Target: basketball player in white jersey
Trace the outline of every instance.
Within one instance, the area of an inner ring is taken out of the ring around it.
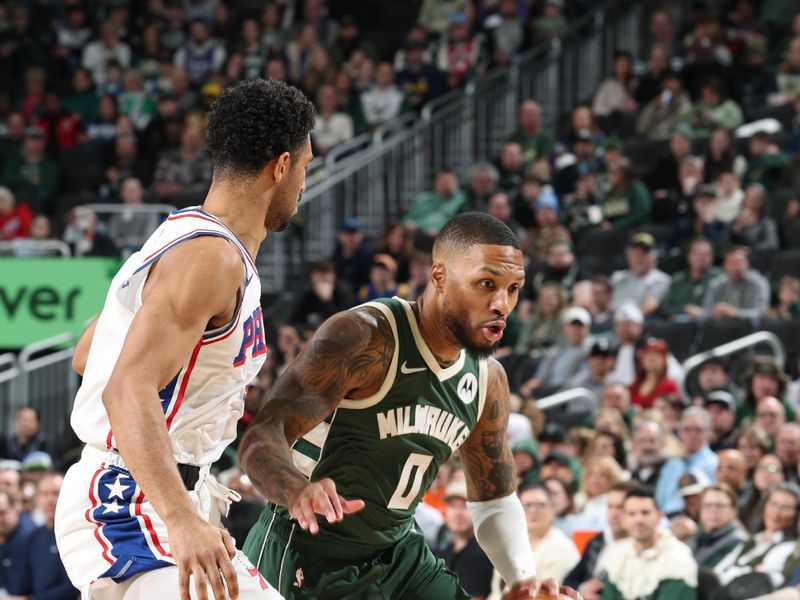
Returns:
[[[208,145],[214,161],[214,179],[203,206],[174,212],[123,266],[112,282],[101,313],[79,342],[74,363],[84,376],[71,417],[72,426],[86,446],[80,461],[67,472],[59,499],[55,524],[58,547],[67,572],[86,600],[281,598],[235,548],[231,535],[219,527],[219,501],[229,504],[237,495],[209,477],[209,467],[236,436],[236,423],[243,411],[244,386],[257,374],[266,356],[259,276],[252,260],[267,232],[283,230],[296,211],[312,155],[309,138],[315,117],[314,107],[299,91],[277,80],[256,80],[225,89],[208,115]]]

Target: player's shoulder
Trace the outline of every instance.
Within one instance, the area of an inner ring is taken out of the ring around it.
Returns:
[[[395,342],[391,324],[387,315],[377,307],[368,305],[362,305],[335,314],[325,321],[314,336],[319,340],[326,340],[342,346],[344,351],[357,352],[374,345],[389,345],[393,346]]]
[[[488,386],[498,385],[508,387],[508,382],[507,375],[504,368],[496,358],[490,356],[485,359],[487,364],[488,382]]]

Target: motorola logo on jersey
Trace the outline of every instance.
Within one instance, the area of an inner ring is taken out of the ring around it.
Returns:
[[[457,392],[459,397],[464,404],[469,404],[474,401],[477,394],[478,384],[476,376],[472,373],[466,373],[461,379],[458,385]]]
[[[264,339],[264,330],[262,308],[258,307],[251,316],[247,318],[243,324],[243,335],[241,347],[239,352],[233,361],[233,366],[237,367],[241,366],[246,362],[248,349],[252,348],[251,357],[255,358],[266,353],[266,345]]]

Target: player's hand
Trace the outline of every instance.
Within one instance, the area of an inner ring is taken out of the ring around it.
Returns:
[[[502,600],[527,600],[543,596],[537,596],[537,594],[548,594],[553,600],[557,600],[560,598],[559,594],[578,600],[582,600],[581,595],[573,589],[565,586],[560,586],[555,579],[550,578],[543,580],[535,577],[530,579],[519,582],[513,586],[502,596]]]
[[[584,600],[600,600],[604,583],[599,579],[593,578],[580,585],[579,591],[584,598]]]
[[[207,590],[208,584],[212,588],[215,600],[237,599],[239,594],[238,579],[231,561],[236,552],[232,537],[225,531],[204,521],[196,514],[185,515],[182,520],[171,524],[169,535],[171,551],[179,571],[179,588],[181,600],[190,600],[190,575],[194,577],[194,583],[197,600],[209,600]]]
[[[318,533],[319,529],[316,514],[325,517],[328,523],[334,523],[342,520],[346,514],[354,513],[364,508],[365,504],[361,499],[346,500],[337,493],[335,483],[329,478],[324,478],[318,481],[310,483],[300,490],[295,497],[291,499],[288,506],[290,517],[296,520],[302,529],[306,530],[313,534]]]

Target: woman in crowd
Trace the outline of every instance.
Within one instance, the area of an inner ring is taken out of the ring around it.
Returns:
[[[714,570],[722,584],[726,585],[740,576],[757,571],[768,575],[774,587],[781,585],[784,579],[783,570],[785,564],[796,548],[798,507],[800,503],[800,488],[790,483],[781,483],[774,486],[766,493],[763,508],[763,528],[748,541],[737,546],[732,552],[717,563]]]
[[[751,484],[749,483],[742,498],[739,515],[743,525],[751,533],[755,533],[763,527],[763,502],[769,490],[774,486],[785,481],[783,465],[776,455],[768,454],[760,459],[754,473]]]
[[[559,283],[548,283],[541,287],[535,309],[528,322],[524,324],[514,351],[519,354],[535,354],[537,358],[548,349],[560,344],[563,338],[563,328],[561,322],[561,315],[566,303],[566,296]]]
[[[632,403],[646,409],[653,407],[656,398],[669,394],[679,394],[678,384],[667,376],[668,369],[667,360],[669,350],[665,341],[658,338],[649,338],[637,353],[637,372],[636,377],[630,388]]]
[[[571,537],[573,528],[572,523],[574,519],[574,499],[571,491],[568,486],[562,480],[555,477],[551,477],[542,481],[549,491],[555,514],[554,525],[566,535]]]
[[[747,476],[750,481],[752,479],[760,460],[769,453],[771,443],[768,437],[762,429],[756,426],[749,426],[741,430],[736,439],[736,449],[740,451],[744,457],[747,468]]]
[[[627,478],[627,474],[611,456],[597,456],[590,458],[581,478],[580,487],[575,499],[579,521],[582,529],[590,529],[603,530],[607,525],[607,493],[614,484]]]

